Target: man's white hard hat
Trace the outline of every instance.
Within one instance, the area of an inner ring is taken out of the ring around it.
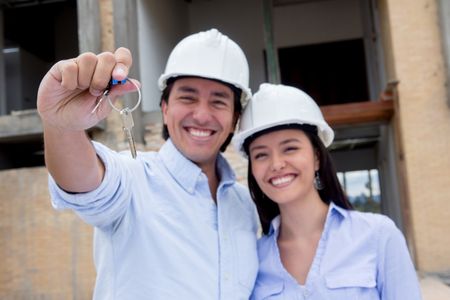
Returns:
[[[260,85],[259,91],[255,93],[245,108],[240,120],[238,133],[233,137],[233,143],[236,149],[245,157],[247,156],[243,147],[246,139],[259,132],[266,129],[281,125],[294,124],[304,124],[316,126],[318,130],[318,135],[326,148],[331,144],[334,138],[334,132],[326,122],[319,107],[311,97],[299,89],[289,86],[264,83]]]
[[[251,91],[249,87],[249,66],[245,55],[241,48],[233,41],[215,29],[210,30],[190,35],[179,42],[172,51],[168,59],[164,73],[159,77],[158,84],[160,90],[164,90],[167,84],[169,78],[181,76],[193,76],[217,80],[230,84],[242,90],[241,102],[243,106],[251,96]]]

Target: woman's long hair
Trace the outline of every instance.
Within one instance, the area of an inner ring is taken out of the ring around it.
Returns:
[[[324,188],[318,191],[321,199],[324,203],[328,204],[332,201],[336,205],[345,209],[354,209],[345,194],[337,177],[335,168],[330,154],[318,136],[317,131],[317,127],[304,124],[287,124],[277,126],[261,131],[246,139],[244,144],[244,148],[249,158],[248,162],[248,184],[251,196],[256,205],[262,227],[263,233],[268,234],[271,222],[280,212],[278,204],[265,195],[257,183],[252,173],[252,168],[250,156],[248,155],[249,146],[253,140],[262,135],[274,131],[285,129],[295,129],[302,130],[306,135],[310,141],[316,154],[320,164],[318,173],[323,184]]]

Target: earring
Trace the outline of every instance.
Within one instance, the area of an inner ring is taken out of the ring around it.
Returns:
[[[321,190],[325,187],[324,186],[320,178],[318,171],[317,172],[316,170],[315,175],[313,182],[314,186],[316,189],[317,190]]]

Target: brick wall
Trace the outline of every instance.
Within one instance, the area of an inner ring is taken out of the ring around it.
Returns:
[[[0,259],[0,299],[91,299],[95,274],[92,262],[92,229],[81,221],[72,212],[55,212],[50,203],[47,187],[47,172],[44,167],[9,170],[0,172]]]
[[[399,80],[399,116],[406,169],[409,203],[411,210],[411,218],[416,250],[417,266],[421,271],[444,271],[450,269],[450,235],[447,230],[450,226],[450,154],[450,109],[447,105],[445,82],[446,81],[437,9],[437,1],[427,0],[385,0],[389,16],[384,22],[388,22],[391,36],[391,48],[387,49],[395,64],[390,76]]]

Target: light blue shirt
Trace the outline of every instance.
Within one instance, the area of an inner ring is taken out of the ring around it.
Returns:
[[[306,280],[305,285],[300,285],[286,270],[281,263],[277,241],[280,225],[280,216],[276,217],[272,222],[269,234],[261,238],[258,242],[258,250],[260,267],[252,299],[257,300],[263,299],[294,300],[298,299],[321,300],[373,300],[377,299],[390,300],[412,300],[421,299],[418,279],[402,234],[390,219],[382,215],[345,210],[331,203],[322,235],[314,258]]]
[[[116,300],[133,300],[146,299],[159,300],[182,299],[223,299],[249,299],[256,277],[258,265],[256,242],[256,234],[258,227],[256,210],[246,188],[236,183],[234,174],[224,158],[219,155],[217,169],[220,175],[220,182],[217,192],[217,206],[211,195],[207,178],[199,167],[184,157],[169,139],[158,152],[139,153],[135,161],[126,153],[117,153],[98,143],[94,143],[97,153],[105,164],[106,170],[102,184],[92,192],[71,195],[59,189],[51,177],[49,184],[54,207],[58,209],[71,208],[85,221],[95,226],[94,239],[94,258],[97,274],[94,299]]]

